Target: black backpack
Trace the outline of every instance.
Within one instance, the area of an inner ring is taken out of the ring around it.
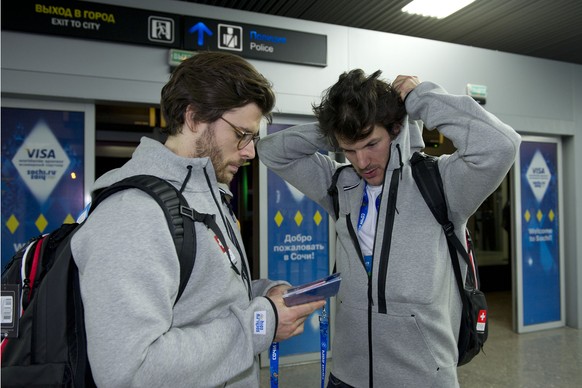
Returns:
[[[481,351],[488,336],[487,315],[487,306],[485,295],[479,289],[480,282],[477,263],[473,249],[469,231],[465,230],[469,252],[464,247],[454,233],[454,227],[448,218],[448,214],[441,177],[437,165],[438,158],[415,151],[411,160],[412,173],[419,190],[436,219],[442,227],[446,236],[450,255],[463,306],[458,343],[459,356],[457,365],[460,366],[468,363]],[[339,215],[339,208],[337,186],[337,181],[341,172],[350,165],[339,166],[332,177],[332,182],[327,192],[332,198],[336,221]],[[463,282],[457,255],[458,251],[468,265],[468,275],[465,283]]]
[[[467,364],[482,350],[488,336],[487,313],[487,303],[484,293],[479,289],[480,281],[477,262],[475,256],[469,231],[465,228],[465,235],[467,240],[468,252],[454,233],[454,226],[448,218],[447,206],[444,194],[441,176],[437,166],[438,158],[415,151],[411,159],[412,173],[418,187],[429,208],[443,229],[446,237],[455,276],[463,306],[460,327],[458,345],[459,356],[457,365],[461,366]],[[468,266],[466,282],[463,281],[458,259],[457,252],[462,256]]]
[[[95,387],[87,357],[83,307],[80,292],[78,271],[71,253],[70,241],[75,232],[82,224],[64,224],[47,235],[35,237],[15,254],[2,273],[2,387],[56,386],[65,387]],[[158,202],[165,214],[176,248],[180,262],[180,284],[176,302],[180,297],[193,270],[196,248],[195,221],[206,223],[212,217],[197,212],[190,208],[182,195],[174,186],[162,179],[147,174],[128,178],[98,192],[92,202],[90,212],[111,194],[130,188],[137,188],[147,193]],[[20,278],[23,271],[26,279]]]

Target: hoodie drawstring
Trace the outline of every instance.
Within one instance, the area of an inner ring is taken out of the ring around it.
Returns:
[[[402,174],[404,163],[403,165],[402,156],[402,152],[400,148],[400,144],[396,144],[396,148],[398,152],[399,162],[400,167],[399,171],[400,175],[400,179],[402,180]]]
[[[203,169],[206,180],[211,192],[211,194],[218,209],[219,214],[227,231],[227,233],[230,239],[234,244],[238,252],[242,262],[241,266],[242,270],[241,276],[244,284],[245,284],[247,289],[249,300],[252,300],[252,295],[251,280],[249,270],[246,263],[244,251],[240,245],[235,233],[231,225],[223,213],[220,204],[223,203],[224,196],[221,195],[221,202],[219,202],[213,190],[209,175],[205,166]]]
[[[179,191],[180,193],[184,193],[183,192],[191,176],[192,172],[192,166],[190,165],[187,166],[188,171],[187,175]]]

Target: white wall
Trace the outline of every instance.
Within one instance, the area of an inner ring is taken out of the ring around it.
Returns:
[[[577,65],[397,35],[219,8],[168,0],[101,0],[96,2],[261,25],[327,35],[328,51],[328,66],[323,68],[254,60],[250,61],[274,84],[277,95],[276,111],[284,114],[311,115],[311,103],[318,101],[323,90],[335,82],[341,72],[358,67],[368,72],[382,69],[386,78],[392,79],[399,74],[410,74],[439,83],[452,93],[464,94],[466,83],[484,84],[488,87],[487,109],[515,128],[519,133],[562,136],[564,143],[564,194],[565,247],[567,291],[567,325],[582,329],[582,239],[576,239],[582,232],[582,206],[576,206],[576,198],[582,194],[582,175],[576,166],[582,166],[582,156],[575,151],[582,148],[582,65]],[[2,59],[2,96],[81,100],[92,102],[101,101],[158,104],[161,89],[169,76],[168,53],[166,49],[2,31],[1,41]]]
[[[547,133],[549,123],[561,134],[574,134],[574,113],[572,99],[574,92],[572,79],[573,73],[582,73],[582,67],[562,62],[537,59],[523,56],[423,39],[391,34],[385,34],[359,29],[349,29],[349,68],[361,68],[368,72],[381,68],[386,78],[393,79],[399,74],[417,75],[423,80],[430,80],[438,83],[451,93],[465,94],[465,87],[467,83],[486,85],[488,94],[486,108],[516,127],[518,131],[540,131]]]
[[[572,72],[572,86],[573,90],[571,104],[574,113],[575,135],[564,140],[564,173],[565,201],[564,199],[566,238],[565,250],[566,256],[566,309],[567,314],[566,321],[567,325],[578,328],[582,328],[582,238],[582,207],[579,200],[582,195],[582,152],[575,152],[582,149],[582,71],[578,68]]]

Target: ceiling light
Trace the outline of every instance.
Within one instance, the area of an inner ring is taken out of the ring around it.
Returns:
[[[474,2],[476,0],[414,0],[404,7],[403,6],[402,11],[413,14],[416,14],[429,17],[444,18]]]

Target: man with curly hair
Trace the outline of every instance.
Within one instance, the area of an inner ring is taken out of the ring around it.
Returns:
[[[328,387],[438,387],[449,388],[458,386],[457,371],[457,345],[462,305],[444,233],[427,206],[413,178],[410,160],[414,152],[424,149],[422,129],[436,130],[452,141],[457,150],[453,154],[439,156],[438,164],[449,209],[449,216],[461,241],[465,241],[464,232],[467,221],[479,206],[498,186],[515,160],[521,138],[514,130],[486,111],[470,97],[449,94],[437,84],[420,81],[417,77],[399,75],[391,84],[380,79],[380,70],[366,77],[362,70],[356,69],[341,75],[336,83],[326,91],[320,104],[313,107],[318,123],[292,127],[265,137],[258,144],[259,158],[265,165],[319,204],[336,219],[336,263],[343,280],[338,294],[333,343],[333,362]],[[352,167],[347,168],[318,150],[343,152]],[[335,173],[341,168],[335,187],[338,193],[336,205],[328,192]],[[460,259],[461,270],[466,274],[466,263]]]

